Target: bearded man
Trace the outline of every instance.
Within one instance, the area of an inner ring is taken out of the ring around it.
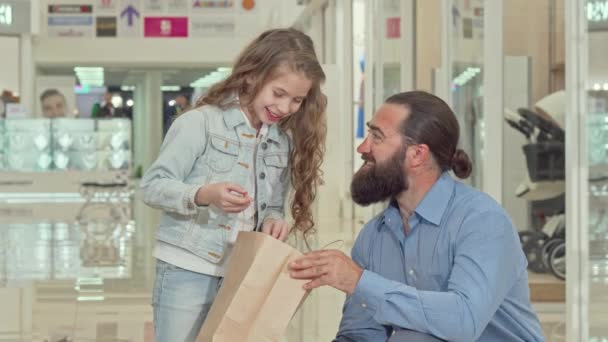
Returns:
[[[351,186],[352,199],[361,206],[388,200],[386,210],[368,222],[357,237],[350,258],[339,251],[326,250],[309,253],[289,265],[292,278],[310,280],[304,288],[311,289],[327,285],[347,293],[340,327],[334,342],[423,341],[544,341],[543,333],[538,319],[530,304],[527,265],[516,230],[504,209],[489,196],[452,178],[450,170],[461,180],[469,176],[472,165],[466,153],[457,148],[459,137],[458,121],[449,106],[436,96],[419,91],[394,94],[382,105],[368,124],[369,134],[357,150],[365,162],[354,176]]]

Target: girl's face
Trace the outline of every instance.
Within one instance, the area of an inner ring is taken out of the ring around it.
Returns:
[[[252,105],[248,108],[243,108],[250,120],[253,126],[259,129],[263,122],[270,125],[276,123],[299,110],[311,87],[312,83],[303,73],[290,71],[284,69],[279,71],[279,75],[265,84],[254,99]]]

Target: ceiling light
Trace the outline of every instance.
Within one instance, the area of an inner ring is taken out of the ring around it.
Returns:
[[[181,89],[181,87],[176,85],[170,85],[168,86],[161,86],[161,91],[180,91]]]

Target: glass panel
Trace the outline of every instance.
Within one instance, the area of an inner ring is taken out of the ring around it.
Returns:
[[[503,164],[502,203],[519,231],[522,247],[527,257],[532,302],[550,302],[558,304],[558,309],[537,305],[537,311],[548,341],[564,341],[565,302],[565,265],[563,256],[565,251],[565,136],[564,131],[565,95],[564,90],[564,0],[537,2],[521,0],[503,2],[504,63]]]
[[[401,35],[401,20],[400,16],[401,10],[401,2],[397,0],[381,1],[382,19],[378,26],[382,28],[380,31],[382,35],[382,51],[383,81],[382,98],[383,100],[400,91],[401,77],[401,68],[399,44]]]
[[[481,186],[481,156],[483,145],[483,113],[482,109],[483,81],[483,38],[484,34],[483,17],[483,0],[454,0],[451,15],[452,35],[450,56],[452,73],[451,77],[452,107],[459,121],[461,129],[461,148],[465,150],[473,160],[473,172],[470,179],[473,185]]]
[[[355,133],[354,135],[355,139],[353,144],[354,150],[362,142],[366,131],[365,127],[364,102],[364,70],[366,65],[365,60],[365,34],[366,30],[365,11],[366,6],[364,0],[353,0],[352,17],[353,49],[352,53],[353,59],[353,99],[354,97],[353,109]],[[356,151],[354,151],[355,157],[353,160],[353,171],[356,172],[362,164],[361,158],[358,158]]]
[[[586,5],[588,25],[588,68],[587,83],[588,89],[587,96],[588,102],[587,125],[587,144],[589,172],[589,197],[588,201],[589,209],[588,219],[589,239],[589,296],[590,300],[589,309],[589,341],[605,341],[608,337],[608,317],[605,312],[608,302],[608,126],[608,61],[605,56],[608,52],[608,0],[589,0]]]

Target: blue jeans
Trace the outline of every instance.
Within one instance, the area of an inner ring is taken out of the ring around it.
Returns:
[[[193,342],[196,338],[221,285],[222,278],[189,271],[157,259],[156,270],[156,278],[153,293],[153,306],[155,337],[155,342]]]

